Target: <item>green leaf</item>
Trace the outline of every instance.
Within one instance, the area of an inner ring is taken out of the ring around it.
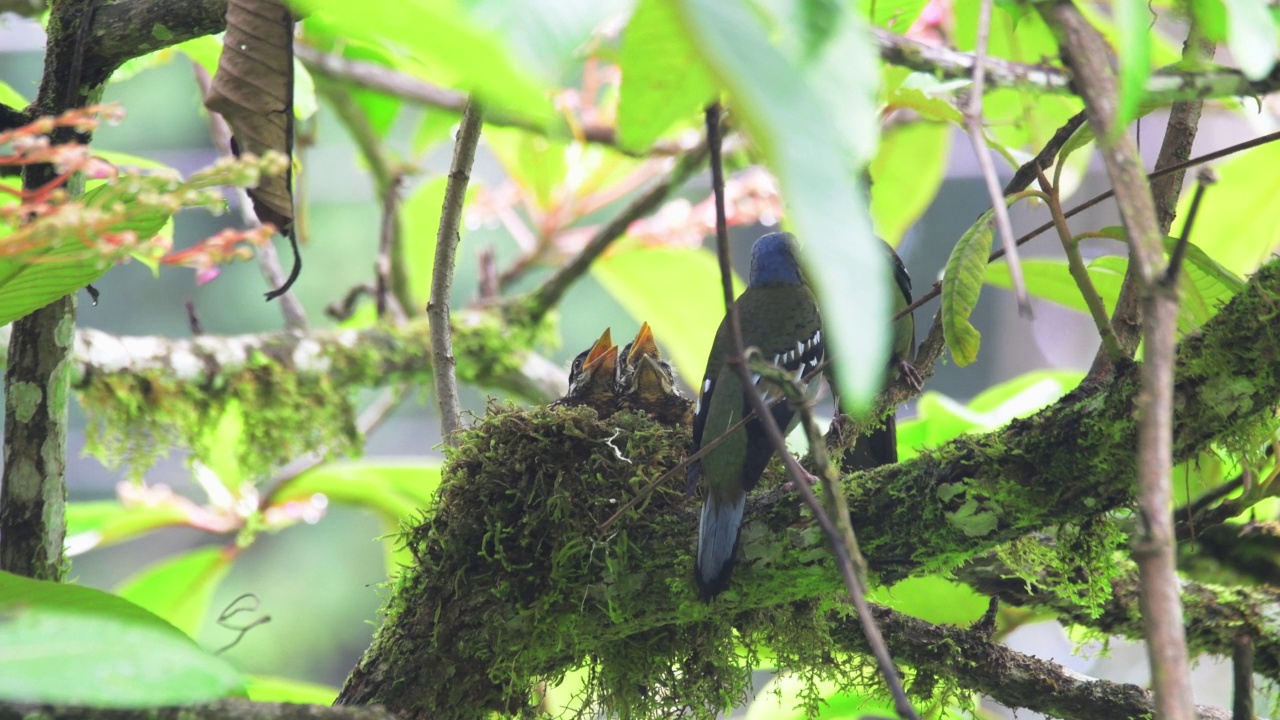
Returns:
[[[935,392],[925,392],[918,400],[916,417],[898,424],[898,443],[903,459],[915,456],[922,451],[939,447],[964,434],[972,432],[988,432],[1001,428],[1014,419],[1028,416],[1056,401],[1080,383],[1084,376],[1083,372],[1063,370],[1037,370],[992,387],[972,399],[967,405]]]
[[[1087,314],[1089,310],[1065,260],[1041,258],[1022,259],[1021,265],[1029,294],[1065,307]],[[1123,279],[1124,268],[1117,274],[1114,268],[1104,265],[1089,265],[1088,270],[1093,284],[1109,313],[1113,311]],[[1005,261],[991,263],[984,282],[993,286],[1011,290],[1012,284],[1009,268]]]
[[[1151,70],[1150,51],[1151,26],[1154,19],[1145,0],[1116,0],[1113,6],[1119,36],[1120,96],[1118,108],[1117,127],[1124,127],[1137,116],[1139,102],[1144,94],[1144,89]]]
[[[247,677],[248,683],[248,697],[252,702],[288,703],[332,706],[339,692],[337,688],[290,678],[261,675],[252,675]]]
[[[1224,0],[1227,12],[1227,44],[1242,73],[1251,80],[1258,81],[1266,77],[1275,65],[1280,54],[1280,45],[1277,41],[1277,27],[1264,0]]]
[[[412,562],[412,555],[399,539],[397,532],[405,522],[421,516],[422,512],[435,504],[436,494],[441,478],[441,468],[438,463],[406,460],[401,462],[363,461],[330,463],[306,472],[284,485],[274,498],[277,505],[300,499],[308,499],[317,494],[323,495],[331,501],[372,510],[378,515],[387,534],[383,544],[389,574]]]
[[[295,57],[293,61],[294,76],[293,95],[294,115],[299,120],[306,120],[312,117],[318,110],[318,104],[314,80],[303,64]]]
[[[883,380],[883,360],[887,351],[890,283],[883,252],[873,234],[859,173],[871,159],[878,130],[875,100],[878,62],[859,20],[847,11],[833,19],[828,41],[820,48],[803,46],[803,33],[781,21],[769,29],[748,5],[713,0],[686,0],[677,3],[683,29],[732,98],[731,110],[759,148],[779,180],[788,209],[788,224],[804,244],[803,259],[822,307],[826,309],[824,335],[829,338],[843,397],[854,411],[869,405]],[[859,312],[835,312],[836,308],[858,307]]]
[[[566,155],[569,147],[568,143],[513,129],[496,128],[485,131],[485,142],[498,158],[509,175],[522,189],[531,194],[540,210],[549,210],[563,200],[569,164]]]
[[[896,126],[884,135],[877,154],[870,166],[873,183],[870,210],[877,234],[895,247],[899,245],[907,230],[916,222],[936,196],[945,174],[952,136],[951,128],[944,124],[918,122]]]
[[[244,681],[227,662],[207,653],[172,625],[128,601],[91,588],[32,580],[0,571],[0,698],[6,701],[106,707],[168,706],[200,703],[228,697],[244,697]]]
[[[557,0],[553,2],[511,2],[507,0],[468,0],[464,5],[475,23],[498,34],[504,47],[509,47],[521,66],[533,68],[539,77],[557,87],[572,86],[579,81],[582,57],[594,44],[598,44],[601,26],[627,14],[635,0]]]
[[[651,326],[662,351],[693,388],[700,382],[715,333],[724,315],[724,303],[717,259],[713,253],[702,248],[638,247],[610,254],[592,264],[591,274],[637,322],[647,321]],[[663,288],[680,288],[679,294],[654,287],[654,278],[661,277]],[[744,286],[735,276],[735,293]]]
[[[428,0],[366,0],[362,3],[343,0],[291,0],[290,5],[313,16],[307,19],[312,28],[327,25],[330,33],[378,46],[390,44],[405,50],[418,67],[416,75],[440,84],[477,95],[483,103],[519,114],[534,121],[549,122],[554,118],[549,89],[514,56],[501,34],[478,22],[459,5]]]
[[[275,498],[277,503],[322,494],[335,502],[371,509],[378,513],[394,527],[404,520],[419,514],[434,504],[436,491],[441,479],[441,466],[435,462],[407,460],[398,462],[376,461],[360,461],[328,463],[303,473],[281,487]]]
[[[697,50],[681,30],[679,17],[667,0],[641,0],[625,30],[619,63],[622,79],[619,91],[618,118],[618,137],[623,146],[638,150],[646,149],[678,120],[697,116],[716,94],[715,82]]]
[[[1274,171],[1280,165],[1280,143],[1269,143],[1236,155],[1214,166],[1218,181],[1206,190],[1191,232],[1191,239],[1199,248],[1233,274],[1243,277],[1252,274],[1280,243],[1280,204],[1274,200],[1280,196],[1280,173]],[[1180,231],[1188,213],[1193,192],[1185,192],[1179,202],[1174,228]]]
[[[0,102],[13,108],[18,109],[25,108],[29,102],[25,97],[6,82],[0,81]]]
[[[952,250],[945,268],[942,287],[941,310],[945,340],[955,362],[962,368],[976,359],[980,343],[980,334],[968,320],[976,306],[986,272],[993,241],[994,209],[988,209],[963,235]]]
[[[1193,15],[1201,31],[1207,40],[1216,43],[1226,42],[1227,36],[1227,16],[1226,7],[1223,0],[1192,0],[1191,5]]]
[[[201,548],[172,556],[148,567],[123,581],[116,589],[117,594],[164,618],[189,635],[195,637],[208,611],[215,590],[230,569],[231,563],[238,551],[234,546],[224,547],[219,546]]]
[[[93,502],[70,502],[67,506],[67,535],[65,546],[68,555],[74,556],[96,548],[108,546],[131,539],[161,528],[185,524],[188,519],[186,514],[175,504],[142,505],[124,505],[117,501],[97,501]]]

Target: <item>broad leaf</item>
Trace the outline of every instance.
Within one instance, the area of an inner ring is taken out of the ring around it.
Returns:
[[[701,248],[637,247],[611,254],[593,264],[591,273],[638,324],[646,321],[650,324],[661,351],[668,356],[690,387],[696,388],[701,381],[714,335],[724,315],[724,301],[717,259],[713,253]],[[660,291],[654,287],[654,278],[661,278],[664,288],[678,288],[679,292]],[[735,278],[735,294],[743,285]]]
[[[224,547],[216,546],[196,549],[169,557],[127,578],[116,590],[117,594],[164,618],[194,638],[208,612],[214,591],[230,569],[231,563],[238,551],[235,546]]]
[[[805,245],[804,260],[822,306],[827,309],[824,337],[828,337],[841,384],[841,396],[855,410],[868,406],[883,379],[880,360],[886,354],[890,291],[883,253],[871,230],[864,192],[857,176],[873,154],[877,129],[875,99],[878,62],[858,18],[843,12],[833,17],[827,42],[819,48],[804,43],[805,34],[779,20],[771,29],[748,6],[714,0],[686,0],[677,3],[685,32],[731,96],[731,110],[761,150],[781,184],[790,226]],[[834,311],[857,306],[859,312]]]
[[[547,87],[512,51],[506,37],[470,16],[460,5],[426,0],[367,0],[361,3],[342,0],[291,0],[290,4],[302,12],[312,14],[306,21],[312,28],[327,26],[327,32],[378,46],[391,46],[406,52],[416,66],[415,74],[436,83],[477,95],[483,103],[541,122],[550,122],[554,114]]]
[[[275,497],[276,503],[323,494],[332,501],[374,510],[394,527],[401,521],[417,515],[434,504],[436,491],[441,480],[441,466],[435,462],[411,460],[393,462],[383,461],[356,461],[328,463],[299,475],[281,487]]]
[[[229,664],[203,650],[179,630],[153,614],[121,598],[87,587],[31,580],[0,571],[0,699],[7,701],[107,707],[132,707],[185,705],[244,695],[244,681]]]
[[[985,275],[993,242],[994,210],[989,208],[964,234],[953,248],[945,268],[942,287],[941,312],[946,343],[956,364],[963,367],[976,359],[980,343],[980,334],[968,320],[976,306]]]
[[[1280,164],[1280,143],[1268,143],[1225,160],[1214,166],[1219,181],[1206,191],[1191,231],[1192,242],[1226,269],[1238,276],[1246,276],[1254,271],[1280,243],[1280,204],[1275,199],[1280,196],[1280,174],[1274,171]],[[1186,192],[1179,202],[1174,228],[1180,234],[1188,213],[1193,192]]]
[[[619,63],[622,74],[618,110],[618,135],[623,146],[638,150],[646,149],[678,120],[698,117],[701,110],[716,96],[716,84],[697,50],[681,30],[678,17],[668,0],[641,0],[625,30]]]
[[[430,298],[431,278],[435,255],[439,224],[448,177],[441,176],[427,180],[416,187],[405,200],[401,208],[402,226],[402,243],[410,293],[419,306],[424,307]]]
[[[944,177],[951,144],[952,131],[950,126],[938,123],[916,122],[895,127],[884,135],[877,154],[869,167],[873,181],[870,210],[877,234],[893,246],[899,245],[906,232],[921,216],[936,196]]]
[[[108,546],[131,539],[161,528],[185,524],[188,515],[175,505],[148,505],[126,506],[117,501],[96,501],[92,502],[72,502],[67,505],[67,535],[65,546],[68,555],[74,556],[96,548]]]

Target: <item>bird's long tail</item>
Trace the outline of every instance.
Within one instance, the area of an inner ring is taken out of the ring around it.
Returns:
[[[695,576],[701,597],[708,602],[727,587],[733,568],[733,563],[745,506],[746,494],[742,492],[735,497],[723,498],[710,491],[703,503],[699,529]]]

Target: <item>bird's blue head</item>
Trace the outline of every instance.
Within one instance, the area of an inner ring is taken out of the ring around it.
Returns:
[[[798,259],[798,245],[796,239],[790,233],[780,232],[767,234],[759,238],[753,245],[749,281],[749,286],[772,285],[803,285]]]

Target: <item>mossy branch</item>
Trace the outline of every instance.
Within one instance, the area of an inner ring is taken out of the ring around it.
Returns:
[[[821,659],[801,654],[831,632],[830,626],[811,619],[803,637],[781,630],[779,608],[832,594],[840,582],[824,540],[792,492],[779,490],[777,466],[750,501],[742,534],[743,563],[735,585],[712,605],[697,602],[690,574],[698,511],[674,481],[602,538],[594,530],[616,505],[681,458],[688,435],[622,412],[602,423],[589,411],[510,410],[497,409],[469,434],[450,458],[438,508],[405,539],[418,561],[395,584],[384,625],[340,696],[343,703],[380,703],[409,717],[459,717],[524,707],[531,686],[589,660],[594,663],[593,698],[625,716],[666,712],[672,702],[709,712],[734,701],[745,689],[745,662],[734,647],[771,648],[783,665],[822,669]],[[915,574],[944,570],[1037,530],[1102,524],[1107,513],[1133,505],[1139,367],[1121,362],[1109,378],[1081,386],[1049,408],[988,435],[964,437],[911,460],[847,478],[847,500],[871,570],[884,584]],[[1217,443],[1237,449],[1260,447],[1280,397],[1280,376],[1271,371],[1280,355],[1280,261],[1269,264],[1196,336],[1184,340],[1177,363],[1174,456],[1185,461]]]
[[[184,339],[118,336],[91,329],[76,330],[70,385],[90,414],[96,442],[111,453],[103,459],[129,463],[137,473],[175,444],[187,445],[200,458],[225,410],[238,404],[248,410],[241,463],[249,473],[262,473],[314,449],[340,454],[358,443],[351,403],[352,390],[403,382],[431,386],[430,335],[425,317],[399,325],[383,325],[357,330],[288,331],[236,336],[203,335]],[[564,394],[564,370],[531,350],[548,331],[547,325],[513,332],[511,323],[495,310],[466,310],[453,314],[455,352],[462,381],[539,404]],[[7,334],[0,333],[0,348],[8,342]]]

